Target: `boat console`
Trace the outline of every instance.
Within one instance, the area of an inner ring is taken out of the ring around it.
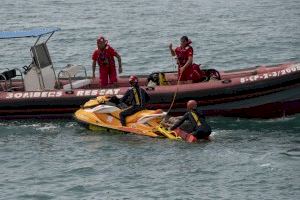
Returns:
[[[37,39],[33,46],[30,49],[32,60],[31,65],[23,67],[24,72],[18,69],[8,69],[0,74],[0,85],[3,91],[14,91],[12,79],[17,76],[21,76],[21,83],[17,83],[23,88],[17,90],[28,91],[48,91],[57,89],[72,90],[76,88],[86,87],[91,84],[91,79],[87,79],[87,74],[85,69],[83,66],[75,65],[68,65],[63,69],[59,73],[57,77],[55,71],[47,46],[47,42],[56,31],[61,30],[58,28],[43,28],[41,29],[35,29],[22,31],[18,31],[0,32],[0,39],[20,38],[29,37],[37,37]],[[74,78],[80,72],[84,72],[86,78]],[[49,35],[47,39],[43,41],[39,41],[42,36]],[[59,79],[64,79],[63,81],[65,85],[60,84]],[[64,81],[68,80],[69,82]]]
[[[26,69],[25,67],[24,78],[25,91],[33,91],[52,90],[54,89],[56,81],[56,77],[52,62],[48,50],[46,43],[41,43],[37,45],[32,46],[30,50],[32,58],[32,62]]]

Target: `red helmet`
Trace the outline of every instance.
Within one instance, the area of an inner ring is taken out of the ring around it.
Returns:
[[[133,83],[138,83],[138,79],[135,75],[131,75],[129,78],[129,82],[130,84]]]
[[[191,110],[196,108],[197,106],[197,102],[194,100],[189,100],[187,103],[187,109]]]
[[[100,42],[105,42],[107,45],[108,42],[104,37],[100,35],[97,39],[97,43]]]

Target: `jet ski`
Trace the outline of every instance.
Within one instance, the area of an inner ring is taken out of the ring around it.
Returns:
[[[152,137],[163,137],[171,139],[183,139],[173,131],[168,131],[161,123],[162,119],[168,114],[159,109],[155,110],[143,110],[136,113],[126,118],[126,126],[122,126],[119,118],[119,114],[125,106],[121,104],[115,96],[111,97],[107,96],[99,96],[96,98],[90,100],[83,105],[80,109],[75,112],[74,116],[78,122],[79,122],[89,129],[94,131],[98,130],[102,130],[110,132],[124,132],[147,136]]]
[[[122,126],[119,118],[119,114],[126,106],[122,103],[120,103],[119,99],[115,96],[97,96],[99,97],[90,100],[83,105],[80,109],[75,112],[74,116],[76,120],[90,130],[95,131],[120,132],[130,133],[152,137],[167,138],[173,140],[183,140],[187,142],[192,143],[199,141],[194,135],[185,130],[178,128],[172,131],[168,129],[169,125],[167,123],[163,123],[164,118],[166,117],[167,113],[159,109],[155,110],[142,110],[126,118],[126,126]]]

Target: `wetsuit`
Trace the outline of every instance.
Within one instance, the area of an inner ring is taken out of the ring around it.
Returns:
[[[120,119],[122,126],[126,126],[126,117],[132,115],[137,112],[144,109],[145,108],[145,104],[150,98],[146,91],[138,86],[134,86],[128,90],[120,100],[121,102],[129,104],[131,106],[124,110],[120,112]]]
[[[180,126],[185,120],[189,120],[191,123],[192,129],[192,133],[197,139],[201,139],[206,138],[211,134],[211,127],[207,124],[204,114],[199,110],[195,109],[185,113],[181,119],[174,124],[171,128],[171,130],[173,130]]]

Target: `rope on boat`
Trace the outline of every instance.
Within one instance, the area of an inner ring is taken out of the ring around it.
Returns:
[[[180,80],[183,73],[181,73],[178,79],[176,87],[176,90],[173,96],[172,102],[167,112],[167,116],[168,115],[172,108],[175,102],[175,100],[179,89],[178,85],[179,87]]]
[[[161,134],[170,139],[178,139],[180,138],[175,132],[167,130],[163,125],[162,123],[163,121],[162,119],[159,124],[156,128],[156,130],[158,130]],[[180,73],[180,74],[177,81],[176,87],[176,91],[174,93],[172,101],[170,106],[167,112],[166,116],[168,115],[172,108],[175,102],[175,100],[179,89],[178,85],[179,87],[180,80],[183,73]],[[178,58],[175,57],[171,57],[175,60]],[[175,67],[176,70],[176,65],[174,65]]]
[[[156,130],[157,130],[166,137],[170,139],[177,139],[181,138],[175,133],[176,132],[170,131],[166,129],[165,128],[162,123],[164,121],[162,120],[161,120],[158,126],[157,128],[156,126]],[[167,113],[166,117],[172,108],[174,104],[178,91],[179,87],[178,87],[179,85],[182,73],[181,73],[178,78],[177,84],[176,86],[176,90],[173,96],[172,102],[167,112]]]
[[[167,116],[168,115],[172,108],[175,102],[175,100],[179,89],[178,85],[179,87],[180,80],[183,73],[180,73],[177,81],[176,88],[176,90],[173,96],[172,102],[167,112]],[[176,68],[177,63],[177,59],[178,59],[176,55],[174,56],[172,56],[172,63],[174,59],[176,62],[175,64],[173,63],[176,70],[177,66]],[[180,72],[180,68],[178,69],[179,71]]]
[[[174,93],[172,101],[170,106],[167,112],[166,117],[168,115],[172,108],[175,102],[175,100],[179,89],[178,85],[179,87],[180,80],[183,73],[180,73],[180,74],[177,81],[176,87],[176,91]],[[159,122],[159,127],[163,126],[162,125],[162,119],[160,123]],[[176,134],[175,137],[177,137]]]

